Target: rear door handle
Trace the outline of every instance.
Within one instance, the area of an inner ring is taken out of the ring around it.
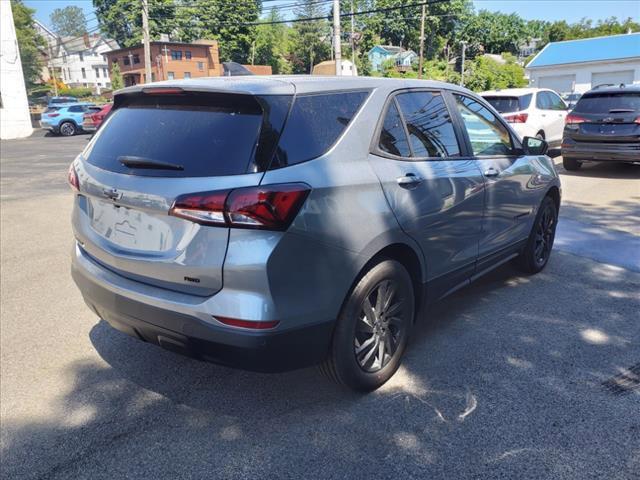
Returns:
[[[421,183],[422,183],[423,179],[417,176],[413,173],[409,173],[404,176],[397,178],[397,182],[400,187],[407,188],[414,188]]]
[[[485,169],[484,176],[487,177],[495,177],[499,176],[499,171],[492,167],[489,167],[486,171]]]

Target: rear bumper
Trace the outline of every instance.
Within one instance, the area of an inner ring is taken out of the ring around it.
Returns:
[[[563,142],[561,149],[561,153],[563,157],[569,158],[581,161],[610,161],[633,162],[640,162],[640,143],[622,143],[618,144],[604,143],[569,143]]]
[[[93,132],[97,130],[97,127],[94,125],[83,124],[81,127],[83,131],[88,132]]]
[[[80,290],[85,301],[94,312],[116,329],[142,340],[175,352],[203,360],[243,369],[264,372],[281,372],[309,366],[321,362],[328,353],[334,322],[328,321],[285,330],[255,331],[215,325],[183,311],[185,304],[176,304],[176,309],[163,308],[141,300],[129,294],[114,282],[110,282],[109,278],[118,276],[93,262],[76,248],[72,264],[72,277]],[[96,275],[96,269],[101,270],[101,275]]]

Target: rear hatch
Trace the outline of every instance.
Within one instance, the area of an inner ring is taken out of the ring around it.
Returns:
[[[483,96],[494,108],[497,111],[510,123],[526,123],[529,114],[523,113],[519,113],[528,109],[532,99],[532,94],[527,94],[519,96],[503,95],[489,95]]]
[[[578,102],[575,108],[567,118],[566,122],[565,135],[577,142],[618,143],[636,143],[640,141],[640,92],[626,92],[622,90],[618,92],[593,92],[585,94]]]
[[[55,123],[55,117],[59,117],[60,115],[59,111],[61,107],[48,107],[41,115],[41,121],[48,124]]]
[[[211,93],[152,88],[116,96],[113,110],[74,165],[80,188],[73,219],[74,231],[81,248],[97,262],[123,276],[156,286],[196,295],[210,296],[222,288],[222,271],[229,235],[228,227],[221,226],[205,226],[167,214],[175,199],[184,194],[222,190],[258,185],[271,158],[293,96],[255,96],[242,93]]]

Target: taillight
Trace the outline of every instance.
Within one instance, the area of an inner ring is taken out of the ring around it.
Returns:
[[[149,87],[141,89],[144,94],[157,95],[180,95],[185,93],[184,89],[177,87]]]
[[[634,123],[639,124],[640,124],[640,116],[638,116],[634,121]]]
[[[577,115],[569,114],[568,116],[567,114],[565,121],[565,125],[567,125],[580,124],[588,121],[588,120],[584,118]]]
[[[279,321],[252,321],[236,319],[224,317],[215,316],[215,318],[222,323],[230,326],[251,329],[261,330],[266,329],[270,329],[276,327],[279,323]]]
[[[526,123],[526,122],[528,118],[528,114],[526,113],[519,113],[521,114],[508,115],[504,116],[505,120],[509,123]]]
[[[227,190],[183,195],[177,198],[169,212],[170,215],[187,219],[205,225],[274,230],[286,230],[296,216],[310,192],[310,187],[305,184],[295,183],[241,188],[229,191]]]
[[[73,163],[69,167],[67,179],[69,184],[74,191],[79,191],[79,181]]]
[[[60,115],[59,113],[51,113],[46,115],[50,118],[56,117]]]

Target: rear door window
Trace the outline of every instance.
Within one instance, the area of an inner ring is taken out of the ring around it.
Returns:
[[[398,94],[396,98],[406,124],[413,157],[424,158],[441,158],[459,156],[460,151],[450,115],[441,94],[437,92],[417,91]]]
[[[113,110],[84,153],[88,162],[100,168],[116,172],[144,176],[168,176],[191,177],[232,175],[247,173],[249,164],[254,159],[264,113],[255,97],[246,95],[190,94],[186,95],[141,95],[125,100]],[[130,168],[121,163],[127,157],[137,157],[180,167],[180,169]]]
[[[623,93],[611,93],[589,94],[583,95],[574,108],[574,112],[600,114],[611,113],[625,111],[640,113],[640,93],[634,93],[627,92]]]
[[[559,95],[556,94],[551,92],[546,92],[546,95],[547,93],[550,104],[550,109],[553,110],[565,110],[567,109],[566,105]]]
[[[276,156],[271,168],[282,167],[299,163],[316,158],[326,153],[334,144],[347,127],[364,102],[368,95],[366,91],[358,92],[338,92],[322,94],[301,95],[296,97],[279,142]]]
[[[389,105],[382,127],[378,146],[381,151],[400,157],[411,157],[411,152],[407,138],[405,128],[399,113],[394,99]]]
[[[536,106],[538,109],[545,110],[550,110],[552,102],[547,93],[548,92],[538,92],[536,99]]]
[[[474,155],[481,156],[512,155],[513,151],[511,136],[508,130],[492,112],[481,104],[474,100],[468,97],[460,95],[454,95],[455,99],[470,141]]]

